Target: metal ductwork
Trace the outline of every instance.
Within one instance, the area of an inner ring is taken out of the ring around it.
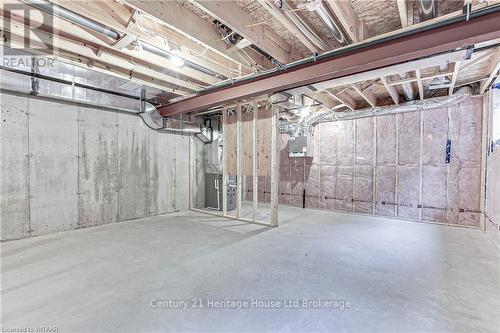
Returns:
[[[333,37],[337,40],[337,42],[343,46],[350,44],[346,39],[344,34],[341,30],[337,25],[330,12],[321,0],[316,0],[307,4],[308,11],[314,11],[324,24]]]
[[[122,34],[100,23],[85,17],[77,13],[46,0],[25,0],[26,3],[35,8],[66,20],[93,31],[103,34],[112,39],[119,40],[122,36]],[[171,52],[159,48],[151,44],[143,42],[140,42],[142,49],[147,51],[169,59],[173,57],[181,57],[185,65],[193,69],[214,77],[224,80],[228,78],[216,72],[188,60],[183,58],[180,56]]]
[[[418,0],[416,1],[419,17],[421,22],[431,19],[432,19],[438,16],[437,11],[437,1],[433,0]]]
[[[154,130],[161,132],[174,132],[191,134],[195,134],[199,139],[205,143],[209,143],[212,142],[212,129],[208,127],[193,123],[172,118],[164,117],[157,111],[156,107],[151,104],[143,101],[141,107],[142,110],[139,115],[147,126]]]
[[[300,18],[292,7],[288,4],[286,0],[281,0],[273,1],[271,0],[269,5],[273,6],[278,10],[282,12],[303,34],[317,47],[322,50],[328,50],[329,48],[327,44]]]
[[[408,101],[414,100],[416,96],[416,91],[412,83],[410,82],[406,82],[408,83],[402,83],[401,85],[405,99]],[[408,75],[406,74],[401,74],[403,75],[399,75],[402,80],[403,78],[403,80],[408,78]]]

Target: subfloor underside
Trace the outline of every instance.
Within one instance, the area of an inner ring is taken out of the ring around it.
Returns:
[[[285,207],[280,207],[280,227],[275,229],[193,212],[166,215],[2,243],[2,327],[58,326],[59,332],[122,331],[264,332],[269,331],[431,332],[494,332],[500,327],[500,258],[496,249],[479,230],[383,219]],[[321,308],[304,307],[304,300],[332,300],[328,303],[307,303]],[[214,300],[245,300],[249,303],[220,303]],[[274,299],[276,308],[266,308]],[[188,301],[187,309],[182,305],[181,300]]]

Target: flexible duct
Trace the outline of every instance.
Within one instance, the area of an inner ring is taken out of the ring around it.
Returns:
[[[281,132],[289,132],[292,136],[303,135],[309,135],[313,124],[321,122],[330,122],[346,120],[401,113],[418,111],[455,105],[468,99],[473,93],[472,88],[468,86],[464,86],[457,90],[453,95],[412,101],[403,104],[380,107],[374,107],[360,110],[338,111],[316,111],[296,122],[291,122],[281,121],[279,125]]]
[[[322,0],[317,0],[308,4],[307,7],[309,10],[315,12],[318,17],[320,18],[331,34],[342,46],[349,45],[348,41],[345,39],[344,35],[336,24],[334,20],[330,14],[328,10],[323,3]]]
[[[25,0],[25,2],[35,8],[66,20],[99,33],[103,34],[112,39],[119,40],[122,36],[120,33],[111,29],[104,25],[58,5],[46,0]],[[228,78],[216,72],[183,58],[185,65],[191,68],[211,76],[213,76],[224,80]],[[178,56],[166,50],[161,49],[151,44],[145,42],[141,42],[142,48],[147,51],[170,59],[174,56]]]

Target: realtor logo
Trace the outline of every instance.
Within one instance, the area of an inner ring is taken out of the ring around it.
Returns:
[[[10,56],[19,56],[28,53],[38,55],[54,55],[53,40],[52,36],[54,31],[52,11],[53,7],[52,3],[48,2],[42,2],[44,10],[40,10],[23,3],[5,3],[1,5],[0,12],[2,19],[2,26],[0,27],[2,35],[2,44],[3,58]]]

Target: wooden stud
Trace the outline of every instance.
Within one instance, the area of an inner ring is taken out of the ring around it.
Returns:
[[[189,199],[189,209],[191,210],[194,206],[194,200],[193,191],[194,179],[196,179],[195,174],[195,151],[194,153],[195,148],[195,144],[194,140],[195,136],[191,135],[189,138],[189,187],[188,191]],[[193,117],[190,118],[193,119]]]
[[[408,27],[409,24],[408,19],[408,5],[406,0],[397,0],[398,9],[401,23],[402,28],[404,28]]]
[[[278,127],[278,115],[279,111],[277,105],[272,105],[271,130],[271,224],[274,228],[278,226],[278,186],[279,178],[278,180],[279,165],[278,161],[279,157],[278,144],[277,146],[279,132]]]
[[[454,90],[458,75],[460,67],[461,62],[459,61],[458,61],[454,63],[454,69],[448,93],[450,96],[453,94],[453,90]]]
[[[228,113],[227,107],[223,107],[222,115],[223,129],[223,134],[224,136],[222,142],[222,168],[223,172],[222,179],[222,187],[223,209],[223,216],[227,215],[227,164],[226,166],[227,160],[227,153],[226,149],[227,145],[226,141],[227,125],[227,111]],[[219,185],[219,191],[220,189],[220,183]]]
[[[253,134],[252,147],[252,175],[253,187],[252,185],[253,193],[252,191],[253,197],[253,222],[255,222],[257,217],[258,189],[258,167],[257,144],[257,134],[258,106],[257,101],[253,100],[252,102],[253,116],[252,130]]]
[[[486,225],[485,216],[487,208],[486,195],[486,181],[487,173],[486,175],[487,165],[487,153],[489,148],[488,145],[488,124],[490,119],[491,109],[493,106],[492,95],[491,91],[483,95],[482,129],[481,157],[481,175],[480,204],[480,208],[481,212],[480,217],[480,226],[482,226],[484,231],[486,231]]]
[[[419,92],[419,96],[420,100],[422,100],[424,99],[424,95],[423,82],[422,84],[420,69],[416,69],[415,72],[415,76],[416,74],[418,88]]]
[[[241,136],[241,128],[242,108],[241,104],[238,104],[236,112],[237,112],[236,133],[236,165],[237,188],[236,199],[236,217],[239,218],[241,217],[241,212],[242,192],[241,194],[242,186],[242,159]]]
[[[423,191],[423,146],[424,132],[423,111],[419,111],[420,121],[420,143],[419,166],[419,204],[422,205]],[[419,220],[422,220],[422,208],[420,208],[419,211]]]

